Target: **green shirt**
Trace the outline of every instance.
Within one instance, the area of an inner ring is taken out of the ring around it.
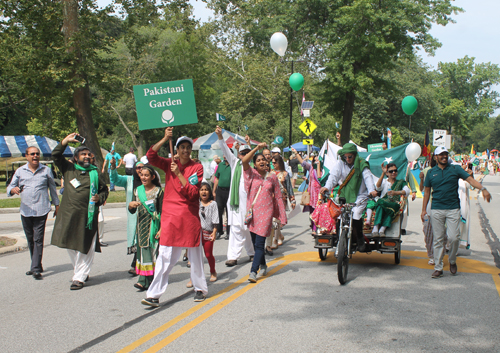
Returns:
[[[443,210],[452,209],[460,209],[460,203],[458,191],[458,182],[459,178],[466,180],[470,175],[458,165],[448,165],[443,170],[437,165],[428,171],[424,183],[424,187],[431,187],[433,200],[432,199],[431,209],[439,209]]]
[[[229,164],[225,162],[221,162],[218,166],[215,176],[218,180],[218,187],[229,188],[230,188],[231,178],[231,168]]]

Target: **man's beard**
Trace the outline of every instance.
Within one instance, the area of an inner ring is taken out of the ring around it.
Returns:
[[[88,168],[90,166],[90,162],[88,161],[78,161],[78,164],[83,167],[86,168]]]

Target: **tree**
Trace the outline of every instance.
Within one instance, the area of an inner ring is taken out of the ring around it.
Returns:
[[[475,63],[473,58],[466,56],[456,62],[438,64],[438,76],[437,81],[439,92],[439,99],[442,105],[442,111],[441,118],[437,121],[440,125],[448,129],[448,131],[458,137],[461,147],[465,146],[465,140],[475,126],[484,122],[493,115],[496,109],[500,108],[500,95],[494,90],[494,86],[500,82],[500,69],[497,64],[485,63]],[[476,138],[472,134],[470,138]]]
[[[411,1],[389,0],[299,0],[294,2],[270,0],[252,0],[243,2],[222,0],[206,0],[210,7],[219,15],[226,25],[225,32],[227,37],[241,35],[243,44],[248,48],[269,53],[269,38],[274,31],[282,31],[287,35],[290,46],[290,57],[298,56],[306,58],[313,69],[321,69],[324,76],[322,83],[325,87],[324,101],[329,105],[331,114],[342,117],[342,143],[349,141],[356,98],[365,90],[379,87],[383,83],[376,79],[375,74],[394,67],[395,61],[402,55],[410,55],[416,47],[421,46],[430,53],[441,44],[428,33],[432,23],[444,25],[452,21],[450,14],[460,12],[460,8],[451,5],[451,0]]]

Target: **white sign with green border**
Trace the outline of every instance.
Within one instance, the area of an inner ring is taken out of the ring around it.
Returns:
[[[183,80],[141,85],[137,85],[133,87],[135,101],[139,127],[139,130],[143,130],[198,123],[198,120],[192,79]]]

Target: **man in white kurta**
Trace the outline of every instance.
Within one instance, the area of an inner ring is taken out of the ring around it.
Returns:
[[[353,209],[353,234],[358,246],[358,251],[365,251],[366,247],[362,230],[362,222],[361,218],[366,207],[369,195],[376,196],[377,192],[376,192],[372,174],[369,168],[364,168],[361,173],[362,179],[356,199],[356,205]],[[354,165],[355,159],[357,157],[357,153],[354,149],[352,152],[347,152],[344,154],[344,160],[338,160],[335,165],[335,167],[331,170],[325,186],[319,191],[323,193],[326,189],[330,192],[331,190],[346,179]],[[347,143],[342,150],[346,149]]]
[[[236,210],[230,206],[231,197],[229,197],[227,205],[227,211],[228,224],[230,227],[230,231],[226,266],[235,266],[244,247],[249,257],[253,257],[255,253],[250,233],[244,222],[246,212],[247,194],[245,190],[243,174],[241,174],[239,185],[239,208]],[[251,150],[250,146],[246,145],[240,146],[238,158],[233,154],[223,139],[221,129],[217,127],[216,132],[219,138],[219,145],[231,168],[231,184],[229,194],[230,196],[232,192],[234,175],[237,163],[241,164],[240,158]]]

